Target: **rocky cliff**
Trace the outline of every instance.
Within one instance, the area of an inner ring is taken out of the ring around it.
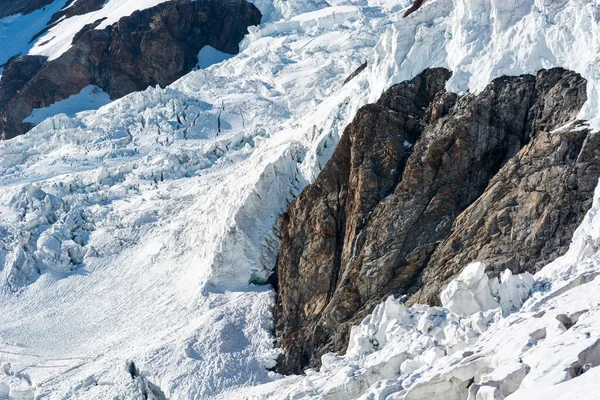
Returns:
[[[279,364],[281,372],[298,372],[308,366],[318,366],[323,352],[345,350],[350,327],[356,324],[389,295],[407,295],[409,300],[437,304],[440,289],[471,260],[485,261],[492,273],[508,268],[515,272],[532,271],[566,251],[574,229],[581,221],[590,204],[600,172],[600,140],[574,121],[586,98],[586,81],[578,74],[561,69],[543,70],[535,76],[504,77],[493,81],[482,93],[458,95],[443,90],[451,72],[432,68],[410,81],[391,87],[377,103],[363,107],[344,133],[331,159],[315,182],[304,190],[283,215],[280,222],[281,244],[277,268],[279,294],[276,311],[276,328],[284,354]]]
[[[190,71],[197,65],[199,50],[208,45],[223,52],[232,54],[237,52],[239,43],[247,32],[248,26],[260,24],[261,15],[257,8],[244,0],[213,1],[209,0],[178,0],[164,3],[135,13],[102,30],[94,29],[101,21],[89,25],[75,36],[72,47],[57,59],[47,62],[36,56],[25,56],[14,58],[7,64],[6,71],[21,70],[18,80],[7,79],[5,74],[0,82],[0,138],[8,139],[28,131],[33,125],[23,122],[35,108],[43,108],[78,93],[88,85],[98,86],[115,99],[150,86],[166,86]],[[94,2],[85,2],[91,6]]]

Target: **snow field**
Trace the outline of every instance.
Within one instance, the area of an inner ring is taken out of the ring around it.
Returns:
[[[581,115],[595,128],[598,103],[596,56],[598,45],[597,4],[593,1],[431,0],[407,19],[400,18],[409,1],[255,1],[265,16],[262,26],[251,29],[237,56],[184,77],[166,89],[151,88],[70,118],[61,113],[42,122],[28,134],[0,145],[0,395],[90,399],[115,397],[137,399],[150,381],[170,399],[251,398],[429,398],[465,395],[465,383],[472,379],[479,385],[474,398],[492,398],[529,388],[587,378],[595,373],[593,343],[597,325],[593,312],[576,315],[597,303],[595,274],[597,237],[594,208],[578,232],[587,232],[591,239],[574,238],[573,252],[537,274],[529,301],[523,294],[531,279],[507,276],[492,284],[477,273],[467,276],[449,296],[448,308],[405,308],[398,300],[388,299],[354,332],[348,356],[326,356],[322,372],[282,379],[267,372],[277,354],[272,333],[273,292],[262,284],[273,268],[278,245],[276,226],[280,212],[324,167],[343,130],[363,104],[377,100],[384,90],[431,67],[447,67],[455,72],[448,88],[455,91],[478,90],[493,78],[506,74],[535,73],[539,68],[557,66],[574,69],[588,79],[588,102]],[[53,42],[33,47],[32,53],[57,56],[80,21],[69,19],[57,25]],[[141,5],[123,0],[110,0],[101,11],[113,19]],[[343,87],[343,80],[366,60],[369,67]],[[141,375],[133,378],[127,368],[133,360]],[[563,314],[574,324],[570,329],[556,318]]]

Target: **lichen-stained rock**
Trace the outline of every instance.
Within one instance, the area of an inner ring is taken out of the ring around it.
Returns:
[[[494,272],[510,268],[514,272],[530,271],[565,251],[574,227],[578,225],[589,205],[599,176],[596,138],[584,129],[562,127],[575,118],[586,99],[585,80],[575,73],[559,69],[539,72],[538,76],[503,77],[493,81],[482,93],[459,96],[443,91],[443,84],[450,74],[442,70],[429,70],[416,78],[388,90],[377,104],[363,107],[344,133],[332,158],[316,181],[295,200],[280,220],[281,246],[278,263],[279,295],[276,313],[277,332],[285,352],[280,362],[281,372],[297,372],[308,366],[319,366],[321,354],[330,351],[344,351],[349,329],[389,295],[418,294],[412,298],[435,303],[444,284],[470,262],[480,259]]]
[[[35,108],[43,108],[78,93],[88,85],[98,86],[115,99],[150,86],[166,86],[190,71],[198,64],[198,53],[206,44],[223,52],[233,54],[239,51],[239,43],[247,32],[248,26],[260,24],[261,12],[253,5],[244,0],[213,1],[209,0],[177,0],[163,3],[151,8],[135,12],[102,30],[95,29],[99,21],[87,26],[74,37],[72,47],[58,58],[45,64],[0,111],[0,139],[8,139],[27,132],[32,126],[23,122]]]

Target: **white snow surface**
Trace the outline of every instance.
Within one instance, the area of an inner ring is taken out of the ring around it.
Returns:
[[[106,18],[96,29],[102,29],[116,22],[122,17],[131,15],[135,11],[152,7],[169,0],[107,0],[100,10],[68,18],[64,18],[35,40],[31,41],[33,37],[44,29],[54,14],[64,8],[69,0],[56,0],[47,6],[26,15],[19,14],[13,15],[0,19],[0,64],[4,64],[11,56],[30,54],[48,56],[50,60],[57,58],[71,47],[71,43],[75,34],[81,30],[84,26],[95,22],[101,19]]]
[[[18,55],[27,55],[32,45],[29,43],[33,36],[44,29],[49,21],[53,14],[59,11],[64,7],[68,0],[57,0],[44,8],[25,15],[19,14],[5,17],[0,19],[0,56],[0,65],[4,64],[12,57]]]
[[[224,61],[232,57],[233,55],[220,51],[208,45],[206,45],[199,51],[198,56],[198,69],[205,69],[213,65]]]
[[[533,277],[528,272],[515,276],[508,270],[504,271],[500,278],[495,277],[490,280],[485,273],[486,265],[481,262],[475,262],[466,266],[463,270],[441,293],[440,298],[445,307],[455,314],[462,316],[466,316],[500,307],[505,315],[520,309],[529,295],[534,283]]]
[[[134,11],[148,9],[169,0],[108,0],[100,10],[95,11],[82,15],[78,15],[64,19],[52,27],[34,43],[33,47],[29,50],[29,54],[47,56],[49,60],[56,59],[70,48],[75,35],[85,26],[100,20],[102,20],[95,29],[103,29],[115,23],[123,17],[131,15]]]
[[[46,56],[51,60],[58,58],[71,47],[74,36],[86,26],[101,21],[95,29],[103,29],[115,23],[123,17],[129,16],[135,11],[147,9],[170,0],[106,0],[101,9],[84,14],[61,19],[44,33],[34,40],[31,39],[46,27],[53,14],[64,8],[69,0],[56,0],[47,6],[27,15],[16,14],[0,19],[0,65],[4,64],[11,56],[29,54]],[[265,23],[277,21],[281,19],[289,19],[301,14],[341,4],[375,5],[388,7],[392,4],[398,7],[405,8],[410,0],[393,1],[387,0],[248,0],[256,5],[263,15],[262,22]]]
[[[89,85],[81,90],[80,93],[76,94],[52,104],[49,107],[33,109],[31,115],[25,118],[23,122],[28,122],[33,124],[37,124],[50,117],[60,114],[64,114],[67,116],[73,116],[78,113],[83,111],[96,110],[105,105],[111,102],[110,96],[100,88],[94,85]]]
[[[598,199],[576,235],[569,253],[533,277],[504,275],[499,281],[485,279],[476,263],[448,291],[447,308],[408,307],[391,297],[354,331],[347,356],[326,355],[321,372],[284,379],[267,371],[278,354],[272,334],[273,290],[263,285],[273,268],[278,245],[276,223],[283,209],[322,169],[344,129],[361,105],[374,101],[391,85],[414,77],[425,68],[442,66],[456,71],[447,88],[457,91],[481,90],[489,80],[504,74],[535,73],[539,68],[560,66],[575,70],[588,79],[588,101],[581,116],[598,128],[598,5],[596,1],[431,0],[407,19],[400,18],[410,1],[376,0],[254,0],[265,16],[260,27],[251,28],[238,56],[187,75],[166,89],[151,88],[73,117],[59,114],[42,122],[28,134],[0,144],[0,395],[16,398],[137,399],[154,384],[170,399],[251,398],[464,398],[464,383],[472,379],[479,385],[473,399],[543,392],[535,388],[550,385],[571,390],[569,368],[573,367],[573,381],[594,382],[597,351],[592,348],[600,333],[598,283],[590,278],[597,271]],[[57,56],[74,30],[68,20],[55,27],[53,44],[34,46],[32,53]],[[151,3],[109,0],[112,19]],[[344,79],[367,59],[370,67],[343,87]],[[568,330],[555,318],[560,313],[578,322]],[[128,370],[131,360],[141,373],[133,379]]]

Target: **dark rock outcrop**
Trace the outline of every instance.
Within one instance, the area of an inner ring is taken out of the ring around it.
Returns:
[[[409,7],[403,16],[405,18],[407,17],[421,8],[425,1],[426,0],[414,0],[413,4]]]
[[[20,56],[9,60],[2,74],[2,78],[0,81],[0,111],[4,108],[12,98],[18,94],[23,88],[39,71],[46,64],[46,57],[40,56]]]
[[[370,312],[376,304],[389,295],[412,295],[415,300],[437,303],[439,291],[448,280],[470,261],[479,260],[487,262],[492,272],[510,268],[515,272],[532,271],[565,251],[574,229],[581,221],[590,204],[600,172],[599,142],[596,136],[574,126],[556,129],[574,120],[586,99],[585,80],[575,73],[559,69],[542,71],[536,76],[505,77],[495,80],[482,93],[457,96],[442,89],[450,74],[443,69],[427,70],[412,81],[391,87],[376,104],[363,107],[344,133],[331,159],[315,182],[294,200],[280,221],[281,245],[277,268],[279,297],[276,312],[277,333],[285,353],[278,366],[282,372],[298,372],[308,366],[318,366],[323,352],[345,350],[350,328]]]
[[[0,0],[0,18],[16,14],[28,14],[32,12],[42,8],[52,3],[55,0]]]
[[[222,1],[202,0],[191,2],[187,0],[179,0],[164,3],[149,9],[135,12],[103,30],[94,29],[100,21],[85,28],[74,37],[72,48],[55,60],[46,63],[0,111],[0,138],[7,139],[26,132],[32,125],[23,122],[31,113],[34,108],[42,108],[80,92],[87,85],[97,85],[115,99],[150,86],[166,86],[190,71],[197,63],[197,54],[203,46],[209,45],[221,51],[232,54],[238,51],[239,43],[247,32],[248,26],[260,24],[261,15],[256,7],[244,0],[226,0]],[[0,82],[0,93],[3,85],[3,78]]]

